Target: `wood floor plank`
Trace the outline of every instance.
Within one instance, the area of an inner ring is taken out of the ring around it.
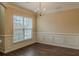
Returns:
[[[79,56],[79,50],[72,49],[68,48],[61,47],[48,45],[46,44],[36,43],[31,45],[17,50],[6,54],[0,53],[0,56]]]

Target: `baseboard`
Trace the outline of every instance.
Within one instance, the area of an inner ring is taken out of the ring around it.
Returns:
[[[27,45],[19,48],[13,49],[9,49],[2,52],[2,53],[6,54],[12,52],[23,48],[26,47],[30,46],[36,43],[37,42],[33,42],[33,43]]]
[[[51,43],[53,44],[49,43],[41,42],[36,42],[38,43],[45,44],[53,46],[63,47],[66,48],[79,50],[79,47],[73,46],[62,45]]]

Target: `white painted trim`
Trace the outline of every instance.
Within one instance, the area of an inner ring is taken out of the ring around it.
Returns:
[[[37,32],[37,34],[42,34],[40,33],[47,34],[58,35],[79,35],[79,33],[61,33],[49,32]]]
[[[14,36],[12,35],[0,35],[1,36]]]
[[[79,50],[79,47],[75,46],[73,46],[63,45],[52,43],[48,43],[42,42],[38,42],[38,43],[49,44],[47,45],[58,46],[68,48],[76,49]]]
[[[37,35],[37,42],[46,44],[59,46],[64,47],[72,48],[75,49],[79,49],[79,33],[60,33],[46,32],[38,32]]]

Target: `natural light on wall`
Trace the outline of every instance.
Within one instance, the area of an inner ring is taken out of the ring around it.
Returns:
[[[32,18],[30,17],[19,16],[13,15],[13,40],[14,44],[16,42],[18,42],[26,40],[32,39]]]

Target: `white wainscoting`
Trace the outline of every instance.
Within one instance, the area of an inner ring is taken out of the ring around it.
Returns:
[[[3,39],[0,35],[0,44],[2,44],[2,39]]]
[[[0,40],[0,43],[2,43],[2,40]]]
[[[64,47],[76,49],[79,49],[79,34],[73,33],[59,33],[45,32],[38,32],[37,35],[37,42],[47,44],[59,46]]]

